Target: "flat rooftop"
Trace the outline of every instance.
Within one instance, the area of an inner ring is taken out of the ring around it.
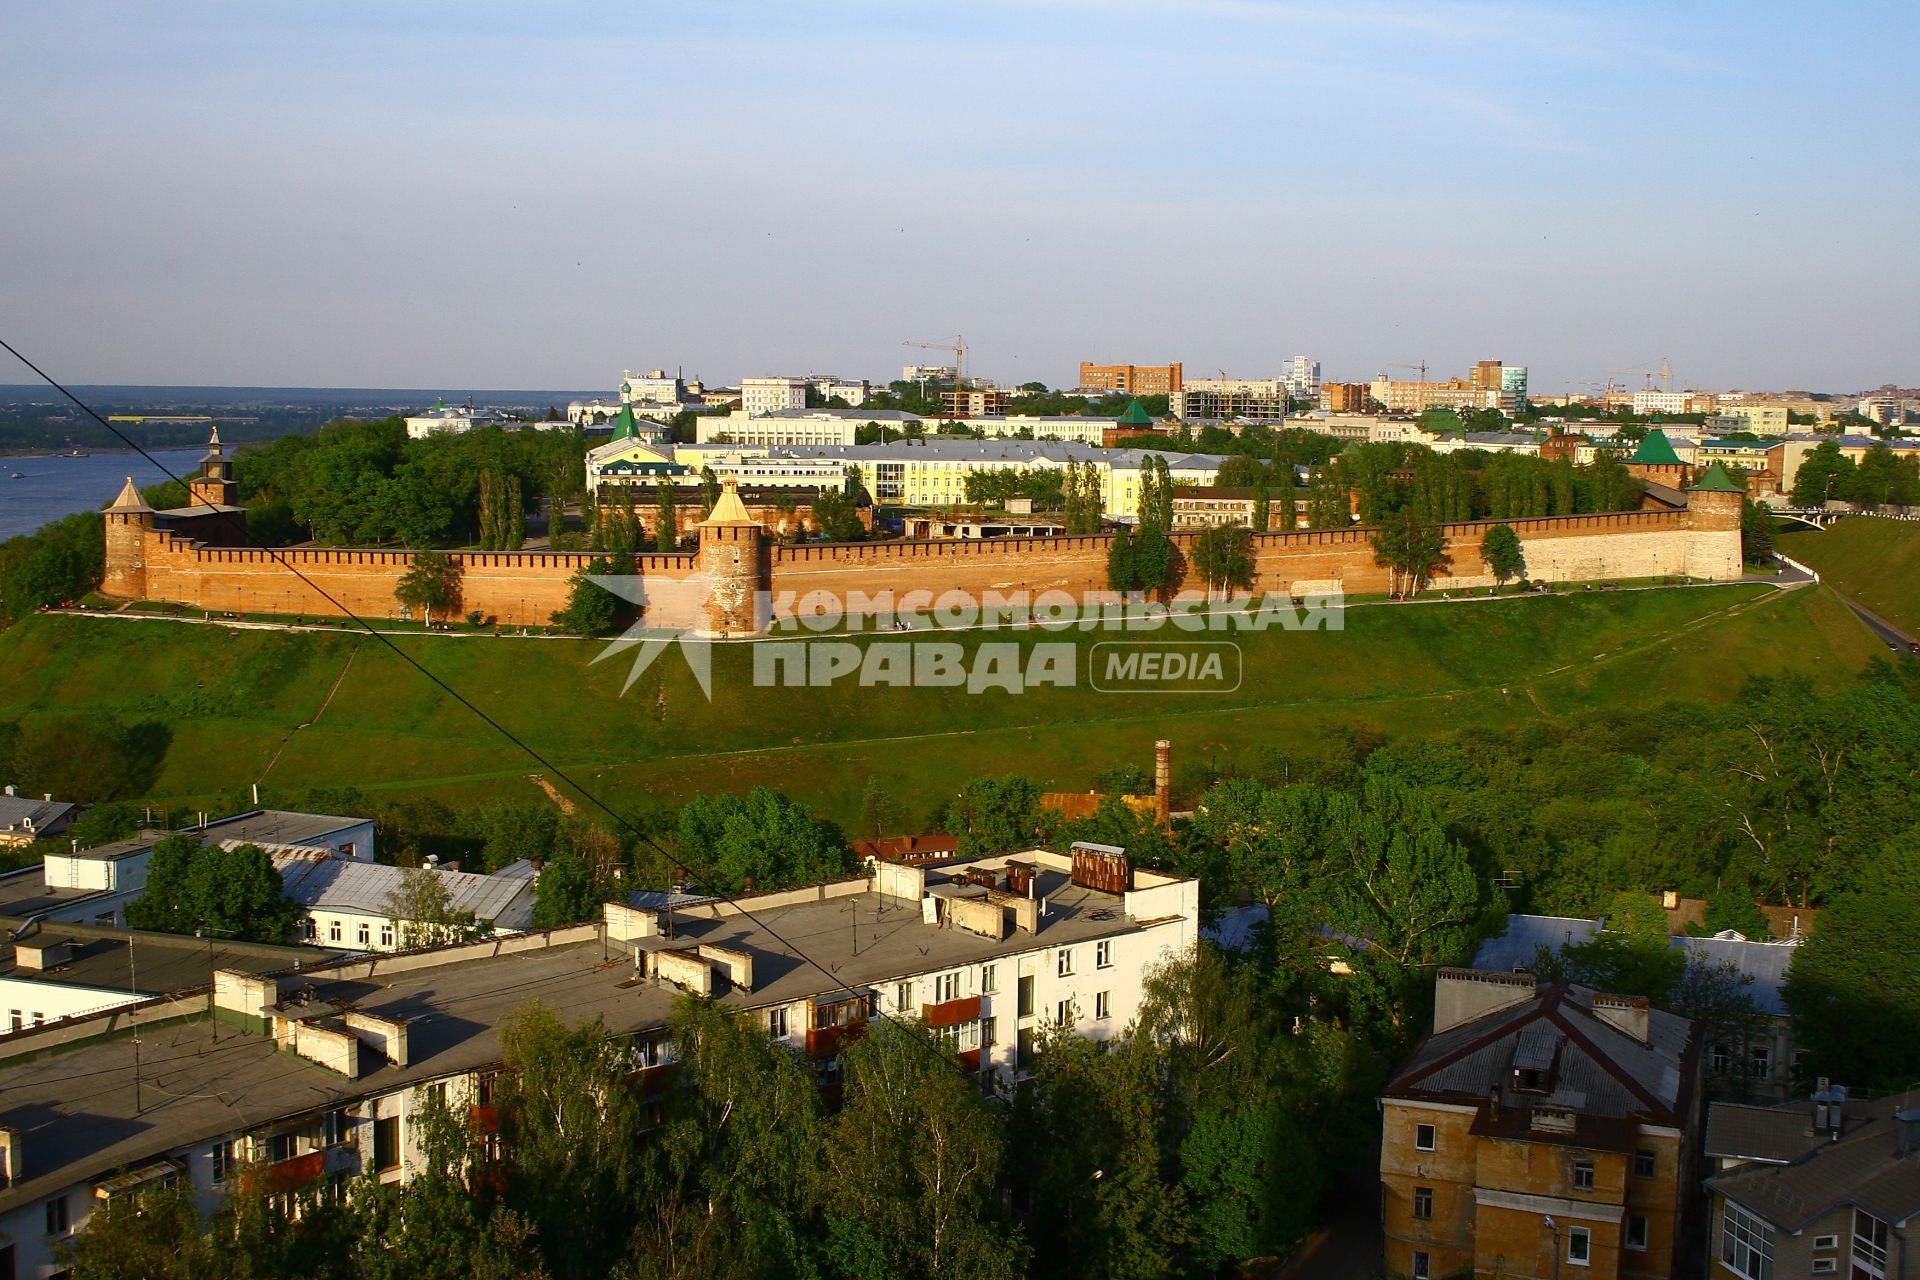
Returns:
[[[0,1123],[22,1132],[23,1172],[0,1193],[0,1212],[124,1166],[400,1085],[488,1067],[501,1059],[498,1025],[533,999],[572,1024],[600,1017],[615,1035],[661,1028],[672,1010],[678,988],[634,978],[633,946],[651,949],[698,941],[749,952],[753,959],[754,991],[727,988],[718,1001],[744,1010],[844,991],[866,992],[889,981],[1029,950],[1129,933],[1153,921],[1131,919],[1121,896],[1071,884],[1063,871],[1041,869],[1035,894],[1051,898],[1036,935],[1016,931],[1003,940],[924,923],[919,903],[856,888],[858,881],[824,886],[819,897],[795,902],[791,893],[757,895],[786,905],[753,906],[754,914],[712,918],[716,907],[692,907],[671,917],[672,936],[623,945],[586,926],[553,932],[546,947],[497,955],[493,942],[446,948],[444,963],[419,964],[421,958],[333,960],[298,972],[298,985],[312,984],[314,999],[392,1019],[409,1019],[409,1065],[400,1068],[363,1053],[361,1077],[351,1081],[274,1047],[272,1038],[197,1018],[143,1029],[140,1085],[136,1102],[134,1045],[125,1037],[84,1039],[29,1058],[38,1029],[17,1033],[18,1059],[0,1059]],[[967,895],[975,890],[930,869],[927,888],[936,895]],[[99,964],[109,972],[126,956],[102,949]]]
[[[265,809],[210,821],[206,826],[188,829],[216,844],[234,840],[245,843],[293,845],[324,838],[352,828],[368,824],[372,819]]]
[[[36,864],[0,875],[0,918],[10,917],[20,919],[90,898],[107,894],[107,890],[47,887],[43,864]]]
[[[272,973],[337,959],[337,953],[314,947],[249,943],[91,925],[54,923],[36,925],[21,941],[38,946],[66,943],[71,949],[69,962],[47,970],[19,968],[12,941],[0,946],[0,977],[157,995],[210,986],[215,968],[261,973]],[[0,926],[13,923],[0,918]]]

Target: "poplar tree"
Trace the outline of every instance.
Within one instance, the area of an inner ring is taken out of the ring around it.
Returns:
[[[660,552],[674,552],[678,547],[677,515],[673,490],[669,484],[663,480],[657,485],[656,550]]]

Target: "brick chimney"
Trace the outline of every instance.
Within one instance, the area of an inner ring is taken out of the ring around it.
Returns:
[[[1158,740],[1155,744],[1154,796],[1156,820],[1163,827],[1170,825],[1170,740]]]

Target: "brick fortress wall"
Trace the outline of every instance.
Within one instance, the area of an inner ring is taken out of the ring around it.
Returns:
[[[354,613],[383,619],[397,615],[394,591],[414,552],[298,548],[273,552],[208,546],[166,529],[146,527],[110,512],[106,594],[220,611],[336,616],[341,612],[288,570],[290,564]],[[1104,591],[1109,538],[1102,536],[756,546],[749,552],[759,580],[777,595],[825,591],[843,600],[855,592],[876,593],[1060,591],[1077,598]],[[1433,591],[1491,586],[1477,549],[1487,527],[1509,522],[1520,536],[1530,579],[1552,582],[1689,575],[1708,580],[1740,576],[1739,496],[1695,491],[1687,509],[1455,524],[1444,527],[1452,564],[1430,584]],[[1388,571],[1374,563],[1367,529],[1255,534],[1256,591],[1380,593],[1388,589]],[[463,568],[461,612],[476,610],[506,626],[545,625],[566,602],[569,578],[592,557],[586,553],[455,552]],[[700,556],[683,553],[637,556],[638,574],[661,587],[649,621],[660,626],[745,631],[735,616],[716,621],[707,601],[670,588],[697,575]],[[1173,538],[1184,553],[1195,535],[1181,532]]]

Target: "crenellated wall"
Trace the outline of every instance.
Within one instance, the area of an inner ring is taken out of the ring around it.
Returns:
[[[636,556],[652,625],[744,634],[753,630],[739,596],[752,582],[797,601],[818,590],[844,603],[855,594],[968,592],[1104,594],[1109,535],[772,546],[734,530],[702,525],[703,552]],[[297,548],[274,551],[212,547],[163,528],[141,527],[109,511],[106,593],[123,598],[170,601],[205,610],[319,616],[396,617],[395,589],[415,556],[409,551]],[[1478,550],[1488,528],[1510,524],[1520,536],[1528,579],[1552,582],[1673,576],[1726,580],[1740,576],[1739,495],[1693,491],[1689,508],[1445,525],[1443,531],[1451,564],[1429,584],[1432,591],[1492,585]],[[543,626],[566,604],[571,576],[593,559],[590,553],[452,552],[463,568],[460,613],[475,611],[506,626]],[[1368,529],[1254,534],[1255,592],[1285,590],[1297,596],[1333,588],[1360,595],[1387,591],[1388,571],[1375,563]],[[1174,533],[1183,560],[1196,534]]]

